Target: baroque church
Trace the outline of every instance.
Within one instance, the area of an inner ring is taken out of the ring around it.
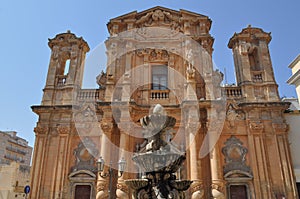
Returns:
[[[214,68],[212,60],[214,38],[209,34],[212,22],[209,17],[182,9],[178,11],[162,7],[155,7],[141,12],[136,11],[111,19],[107,25],[109,36],[105,42],[107,61],[106,70],[94,76],[99,87],[91,89],[83,89],[82,85],[86,54],[90,49],[87,42],[69,31],[56,36],[48,42],[51,52],[49,67],[41,104],[32,106],[33,112],[37,114],[39,119],[34,130],[36,136],[31,177],[31,199],[101,199],[108,198],[129,199],[134,198],[134,191],[125,182],[130,179],[142,179],[146,175],[132,159],[139,151],[149,145],[145,139],[140,120],[151,113],[155,105],[160,104],[165,114],[177,119],[173,128],[169,129],[165,139],[187,156],[175,175],[177,179],[192,180],[190,187],[180,198],[230,198],[235,199],[298,198],[288,139],[288,128],[282,113],[289,107],[289,103],[280,100],[268,46],[272,36],[261,29],[249,26],[234,34],[229,40],[228,47],[232,50],[237,81],[235,85],[221,85],[223,74]],[[120,162],[126,162],[125,168],[120,166]]]

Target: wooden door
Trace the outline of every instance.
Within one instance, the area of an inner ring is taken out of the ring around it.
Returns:
[[[91,199],[91,186],[89,185],[76,185],[75,190],[75,199]]]
[[[231,185],[230,188],[230,199],[248,199],[247,188],[245,185]]]

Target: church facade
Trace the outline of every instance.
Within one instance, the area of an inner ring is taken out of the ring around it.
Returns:
[[[163,105],[166,114],[176,118],[176,124],[168,135],[171,143],[187,154],[184,164],[176,174],[176,178],[192,180],[191,186],[185,194],[185,198],[298,198],[288,139],[288,128],[282,113],[289,107],[289,103],[281,102],[278,92],[278,86],[275,79],[268,45],[272,36],[259,28],[248,26],[230,38],[228,46],[232,50],[236,74],[236,85],[221,85],[223,74],[219,71],[214,69],[212,59],[214,37],[210,36],[211,20],[206,16],[184,10],[177,11],[161,7],[155,7],[141,12],[132,12],[110,20],[107,25],[110,35],[106,41],[107,69],[100,74],[95,74],[99,88],[83,89],[82,85],[86,54],[90,50],[86,41],[70,32],[59,34],[48,42],[51,52],[49,67],[41,104],[31,108],[39,117],[35,131],[36,136],[31,177],[31,199],[86,198],[131,198],[134,193],[124,182],[129,179],[143,178],[143,173],[132,161],[133,155],[146,144],[139,120],[150,113],[156,104]],[[122,176],[118,170],[118,160],[126,160],[126,168]],[[100,172],[96,161],[101,157],[105,162],[104,171]]]

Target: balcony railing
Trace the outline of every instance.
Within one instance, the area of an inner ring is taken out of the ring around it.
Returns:
[[[256,83],[260,83],[263,82],[263,76],[261,71],[255,71],[257,72],[252,72],[252,81]]]
[[[225,87],[225,93],[227,98],[241,98],[242,96],[242,92],[241,88],[236,86],[231,86],[233,87]]]
[[[26,155],[27,152],[21,149],[15,148],[16,147],[7,146],[6,149],[10,151],[18,153],[24,155]]]
[[[19,157],[13,156],[9,154],[5,154],[4,157],[7,159],[18,162],[23,163],[25,162],[25,160]]]
[[[167,90],[151,90],[150,95],[150,99],[153,100],[162,100],[169,99],[169,92],[171,91]]]
[[[77,98],[79,100],[95,100],[99,99],[100,94],[99,90],[93,89],[86,89],[82,90],[78,93]]]
[[[9,142],[25,147],[27,147],[27,146],[26,142],[23,141],[19,139],[20,140],[8,139],[8,143]]]

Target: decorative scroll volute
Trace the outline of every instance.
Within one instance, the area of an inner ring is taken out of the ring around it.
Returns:
[[[39,134],[47,134],[48,128],[44,127],[40,127],[38,126],[34,128],[34,132],[38,135]]]

